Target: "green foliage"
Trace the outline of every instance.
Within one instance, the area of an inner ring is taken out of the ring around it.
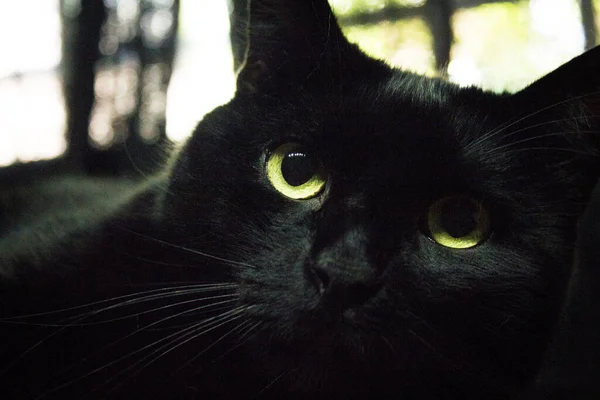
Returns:
[[[448,70],[450,79],[462,85],[477,85],[495,91],[516,91],[580,53],[584,49],[578,0],[521,0],[516,2],[494,3],[456,10],[451,21],[455,36]],[[436,74],[433,52],[433,36],[423,17],[404,18],[395,22],[382,22],[378,24],[342,27],[350,40],[356,43],[371,56],[384,60],[390,64],[414,71],[430,75]],[[423,6],[424,0],[330,0],[335,12],[344,19],[366,13],[375,13],[389,6]],[[600,28],[600,0],[594,0],[597,12],[597,23]]]
[[[597,43],[600,44],[600,0],[594,0],[595,12],[596,17],[597,37]]]
[[[506,3],[486,4],[470,9],[460,10],[456,12],[452,21],[455,35],[455,41],[452,51],[449,72],[450,78],[464,85],[476,84],[484,86],[495,91],[514,90],[531,81],[531,77],[536,73],[526,55],[531,36],[528,1],[522,1],[518,3]]]
[[[452,51],[450,69],[450,78],[461,84],[476,84],[495,91],[516,91],[579,54],[583,51],[583,36],[579,6],[576,0],[556,2],[557,1],[531,2],[523,0],[516,3],[504,3],[488,4],[473,8],[459,11],[454,16],[453,23],[456,39]],[[472,77],[467,75],[472,71]]]
[[[381,59],[392,65],[398,66],[409,70],[429,75],[435,74],[435,65],[432,47],[432,34],[423,18],[412,18],[391,23],[387,22],[376,25],[347,27],[344,30],[349,40],[357,44],[366,52],[373,57]]]
[[[330,3],[336,14],[342,16],[351,16],[367,12],[367,13],[377,11],[389,6],[397,6],[414,7],[423,5],[426,0],[330,0]]]

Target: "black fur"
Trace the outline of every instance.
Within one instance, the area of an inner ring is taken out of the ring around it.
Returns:
[[[284,398],[505,399],[520,396],[532,386],[549,342],[571,270],[577,223],[600,172],[598,153],[600,48],[590,51],[517,94],[497,95],[399,71],[367,57],[345,40],[325,0],[253,0],[249,26],[233,27],[249,34],[249,49],[235,98],[206,116],[189,140],[157,176],[140,183],[64,178],[23,185],[5,185],[0,200],[0,330],[0,387],[5,398]],[[492,231],[488,239],[475,248],[460,250],[446,248],[431,241],[422,227],[430,203],[454,193],[482,200],[490,211]],[[291,200],[276,192],[265,175],[267,154],[285,142],[301,142],[321,159],[329,179],[321,195],[308,200]]]

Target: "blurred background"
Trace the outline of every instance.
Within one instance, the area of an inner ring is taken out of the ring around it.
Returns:
[[[60,157],[87,171],[123,173],[135,159],[135,168],[150,172],[164,146],[184,140],[208,111],[231,98],[234,90],[233,61],[229,34],[230,10],[243,4],[242,0],[0,0],[0,166]],[[515,91],[600,42],[600,0],[329,0],[347,36],[370,54],[402,68],[433,76],[443,76],[461,85],[477,85],[493,91]]]

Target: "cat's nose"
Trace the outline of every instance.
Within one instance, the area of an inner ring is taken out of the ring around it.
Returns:
[[[375,295],[381,288],[381,275],[383,271],[369,250],[369,233],[361,223],[353,226],[344,226],[337,231],[333,229],[326,229],[327,235],[323,235],[316,241],[313,254],[307,266],[310,277],[320,297],[319,308],[335,313],[343,313],[346,309],[363,304]]]
[[[318,292],[321,296],[320,302],[320,306],[333,313],[340,314],[352,307],[358,306],[363,304],[372,298],[380,291],[382,286],[380,280],[374,273],[367,276],[361,276],[357,279],[349,279],[349,276],[341,276],[318,266],[311,269],[314,284]]]

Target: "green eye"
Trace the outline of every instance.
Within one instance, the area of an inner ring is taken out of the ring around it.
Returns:
[[[268,178],[274,188],[284,196],[294,199],[306,199],[314,197],[320,193],[325,186],[326,180],[321,163],[317,158],[301,145],[293,143],[288,143],[280,146],[273,152],[269,156],[266,167]]]
[[[441,199],[435,202],[430,206],[427,217],[427,223],[429,232],[432,239],[437,243],[446,247],[457,249],[464,249],[473,247],[483,242],[488,237],[490,230],[490,223],[488,213],[481,203],[471,198],[464,196],[450,196]]]

